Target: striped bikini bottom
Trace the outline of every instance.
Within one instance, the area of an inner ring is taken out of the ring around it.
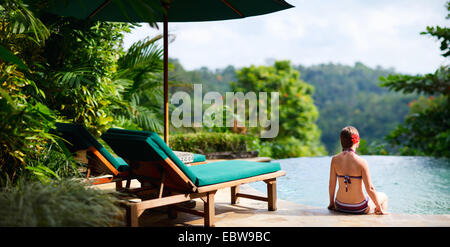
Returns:
[[[335,202],[335,206],[337,211],[348,213],[357,214],[361,214],[365,213],[365,212],[368,207],[369,197],[366,196],[365,200],[359,203],[353,204],[344,203],[340,202],[336,199]]]

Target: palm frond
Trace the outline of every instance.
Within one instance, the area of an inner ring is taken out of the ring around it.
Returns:
[[[20,1],[4,0],[2,7],[8,10],[4,13],[10,13],[10,15],[6,17],[8,23],[9,23],[7,31],[11,34],[32,33],[34,34],[34,41],[37,43],[42,43],[50,36],[50,32],[44,24],[40,20],[40,19],[34,16],[33,12],[28,9],[28,6]]]
[[[135,110],[136,110],[135,121],[141,128],[159,133],[163,132],[163,125],[162,118],[163,120],[162,115],[152,111],[146,107],[140,106],[138,105]]]
[[[95,80],[91,75],[94,74],[89,68],[83,67],[77,67],[79,68],[74,68],[70,70],[63,71],[59,71],[55,73],[54,73],[53,77],[58,83],[72,87],[79,88],[83,81],[89,84],[93,84]]]
[[[128,108],[128,117],[134,122],[141,128],[145,130],[148,130],[161,133],[163,129],[162,116],[162,112],[157,109],[151,107],[140,105],[140,97],[134,94],[129,104]]]
[[[126,92],[130,90],[130,89],[133,85],[134,81],[130,79],[124,78],[117,78],[113,80],[112,83],[116,89],[119,94],[123,94]]]
[[[160,133],[163,131],[162,114],[163,94],[162,83],[162,57],[163,51],[156,42],[162,38],[161,35],[151,38],[149,37],[141,41],[134,43],[123,56],[118,59],[118,71],[114,79],[114,83],[122,85],[123,89],[121,93],[123,102],[126,102],[121,110],[117,109],[116,113],[119,120],[121,116],[125,116],[142,129],[154,131]],[[125,124],[130,125],[130,122],[122,121]]]
[[[118,60],[119,69],[119,73],[128,73],[132,71],[140,70],[142,72],[159,72],[163,70],[162,61],[163,49],[155,42],[161,38],[160,34],[154,38],[147,38],[141,41],[135,43],[128,49],[127,53]]]

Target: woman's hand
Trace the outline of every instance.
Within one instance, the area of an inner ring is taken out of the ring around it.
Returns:
[[[329,206],[328,207],[329,210],[335,210],[335,207],[334,202],[330,202]]]
[[[374,214],[381,215],[386,215],[390,214],[390,213],[383,211],[384,210],[380,207],[376,207],[374,212],[376,213]]]

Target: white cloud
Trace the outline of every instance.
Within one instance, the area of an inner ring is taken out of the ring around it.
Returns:
[[[429,25],[448,25],[449,21],[445,20],[446,12],[444,7],[446,0],[427,1],[423,0],[410,1],[404,0],[359,1],[353,0],[329,1],[286,0],[297,7],[292,9],[266,15],[237,20],[213,22],[181,23],[169,24],[169,31],[177,37],[170,45],[169,56],[179,59],[185,68],[192,69],[204,66],[211,68],[222,68],[230,64],[238,67],[264,64],[267,58],[288,59],[294,63],[307,65],[330,62],[348,64],[360,61],[372,67],[380,65],[386,68],[393,67],[398,71],[412,74],[433,72],[440,64],[448,61],[441,57],[438,42],[432,38],[418,34]],[[146,27],[135,30],[131,35],[126,35],[125,46],[129,46],[134,41],[163,32]]]

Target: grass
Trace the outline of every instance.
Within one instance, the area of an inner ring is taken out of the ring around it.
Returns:
[[[48,183],[42,183],[38,181],[31,182],[24,180],[20,181],[15,187],[10,185],[0,188],[0,226],[37,226],[41,227],[70,226],[121,226],[122,222],[118,221],[117,217],[121,212],[117,198],[109,193],[103,191],[87,188],[86,184],[69,179],[61,179],[63,180],[52,181]]]

